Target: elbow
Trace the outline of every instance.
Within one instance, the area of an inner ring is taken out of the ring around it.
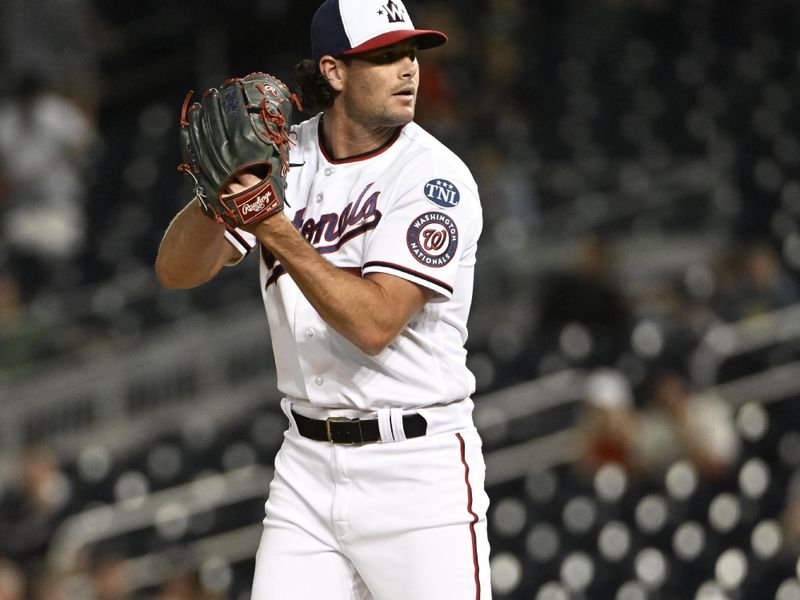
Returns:
[[[156,260],[154,268],[157,279],[161,286],[168,289],[182,289],[179,281],[174,276],[166,263],[159,256]]]
[[[157,278],[161,286],[166,289],[175,290],[180,290],[189,289],[193,286],[188,285],[184,282],[178,281],[180,280],[170,278],[169,276],[157,273]]]
[[[189,289],[201,285],[204,281],[194,281],[171,268],[164,260],[157,259],[155,265],[155,271],[156,277],[161,286],[167,289]]]
[[[359,349],[365,354],[369,356],[376,356],[382,353],[393,341],[397,337],[397,332],[391,331],[375,331],[368,334],[363,334],[354,342]]]
[[[189,285],[179,281],[159,276],[158,279],[159,282],[163,288],[173,290],[184,290],[189,289],[194,286]]]
[[[367,344],[359,343],[358,346],[361,351],[365,354],[369,356],[376,356],[382,353],[388,345],[371,344]]]

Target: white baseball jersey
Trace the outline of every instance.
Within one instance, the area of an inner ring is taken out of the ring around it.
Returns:
[[[414,122],[400,128],[384,146],[365,154],[338,160],[328,155],[321,137],[321,119],[319,115],[292,128],[291,168],[288,177],[286,215],[319,253],[334,265],[363,275],[379,272],[394,275],[435,291],[435,295],[380,355],[368,356],[325,323],[282,267],[263,246],[260,250],[260,281],[275,356],[279,389],[283,394],[323,409],[348,409],[367,413],[380,408],[411,409],[446,404],[468,398],[474,391],[474,378],[466,366],[467,320],[471,303],[476,246],[483,225],[477,186],[468,168],[458,157]],[[228,232],[228,240],[244,255],[256,245],[255,237],[243,231]]]

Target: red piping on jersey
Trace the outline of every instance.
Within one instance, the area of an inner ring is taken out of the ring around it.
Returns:
[[[395,131],[386,142],[377,148],[364,153],[351,156],[339,159],[334,158],[328,148],[324,134],[323,127],[323,119],[320,118],[318,126],[318,143],[321,151],[325,159],[332,164],[344,164],[356,162],[369,159],[379,155],[389,149],[399,137],[403,127],[397,127]]]
[[[467,490],[467,510],[472,517],[472,520],[469,525],[471,538],[473,559],[474,575],[476,590],[475,600],[480,600],[481,594],[481,590],[479,572],[479,566],[477,544],[475,529],[475,525],[478,521],[478,516],[473,510],[472,506],[473,500],[472,488],[469,479],[469,467],[466,458],[466,452],[464,439],[459,432],[455,435],[459,439],[461,459],[465,472],[464,476]]]
[[[392,263],[380,261],[369,261],[363,265],[362,270],[374,266],[389,268],[403,272],[425,280],[438,286],[446,290],[451,294],[453,293],[453,288],[445,283],[427,275],[400,265]]]

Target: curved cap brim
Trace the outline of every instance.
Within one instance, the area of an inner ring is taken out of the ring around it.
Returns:
[[[428,49],[440,46],[448,41],[448,37],[443,33],[433,30],[412,30],[397,30],[388,32],[377,36],[349,50],[342,53],[345,55],[353,55],[367,52],[385,47],[412,38],[418,39],[419,45],[419,49]]]

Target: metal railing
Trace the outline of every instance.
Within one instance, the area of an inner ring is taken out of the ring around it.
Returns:
[[[41,441],[51,446],[63,462],[73,461],[82,447],[94,442],[108,444],[111,450],[119,450],[141,444],[143,432],[151,436],[176,425],[193,413],[216,419],[233,418],[256,403],[263,403],[275,397],[276,383],[271,349],[261,301],[248,301],[230,307],[221,315],[188,317],[135,344],[131,342],[120,348],[89,353],[51,364],[39,365],[24,377],[0,383],[0,479],[9,476],[16,456],[27,445]]]
[[[700,344],[690,358],[692,382],[701,387],[712,385],[717,381],[719,368],[726,360],[775,345],[793,341],[800,341],[800,303],[781,309],[768,312],[732,323],[722,323],[712,326],[705,334]]]

